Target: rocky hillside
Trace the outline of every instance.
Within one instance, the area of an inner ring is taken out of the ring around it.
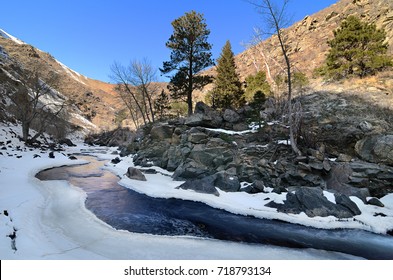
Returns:
[[[384,28],[387,33],[387,38],[389,45],[389,53],[393,55],[393,1],[379,0],[340,0],[335,4],[317,13],[307,16],[302,20],[294,24],[285,31],[289,48],[289,56],[296,70],[300,71],[311,77],[315,69],[323,64],[328,50],[327,41],[333,38],[333,32],[348,15],[356,15],[360,17],[365,21],[376,24],[378,28]],[[276,37],[274,36],[246,50],[235,57],[237,68],[242,80],[250,74],[255,74],[257,70],[266,71],[265,62],[270,66],[273,78],[278,73],[282,72],[282,55]],[[207,72],[214,75],[214,67]]]
[[[15,68],[25,69],[38,72],[40,77],[45,81],[51,74],[56,73],[60,80],[56,82],[55,89],[68,98],[77,110],[76,113],[81,115],[82,119],[78,117],[73,118],[72,122],[85,128],[88,122],[81,120],[85,118],[94,125],[87,126],[88,130],[96,130],[114,128],[115,113],[122,108],[121,102],[118,102],[118,95],[114,90],[113,85],[99,81],[90,79],[72,70],[57,60],[51,55],[21,41],[15,38],[3,31],[0,31],[0,46],[3,54],[10,59],[6,62],[3,59],[3,66],[8,64],[7,68],[14,63]]]
[[[266,118],[259,129],[250,130],[247,123],[248,108],[237,111],[229,110],[222,112],[216,111],[202,103],[197,104],[194,115],[184,119],[178,119],[145,127],[133,133],[120,130],[113,133],[89,138],[87,142],[91,144],[118,145],[122,147],[121,156],[131,153],[136,165],[140,167],[142,172],[155,172],[149,167],[158,166],[175,173],[171,176],[176,180],[187,181],[178,188],[219,196],[218,189],[228,192],[247,192],[251,194],[263,192],[287,193],[285,204],[266,201],[267,206],[275,208],[280,212],[291,213],[305,212],[309,216],[335,216],[339,218],[346,218],[359,215],[360,211],[350,198],[357,197],[365,203],[377,206],[382,212],[383,204],[377,199],[393,192],[393,122],[391,110],[371,101],[377,98],[390,103],[392,96],[386,95],[381,97],[379,92],[365,94],[356,92],[340,94],[327,92],[317,92],[299,97],[303,105],[304,114],[298,143],[303,155],[298,157],[292,152],[288,140],[288,127],[276,119],[270,119],[268,109],[263,114]],[[328,201],[322,191],[334,194],[334,204]],[[123,160],[119,157],[111,162],[116,164]]]

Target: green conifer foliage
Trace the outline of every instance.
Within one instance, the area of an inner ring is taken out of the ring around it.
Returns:
[[[210,94],[211,102],[214,107],[223,109],[230,108],[239,108],[245,104],[244,93],[240,80],[239,76],[236,71],[236,67],[234,59],[234,55],[232,51],[230,42],[228,40],[222,50],[221,54],[217,61],[217,75],[214,82],[214,88]]]
[[[331,48],[327,56],[326,63],[326,69],[321,72],[328,76],[337,79],[353,76],[363,77],[374,74],[388,66],[392,66],[392,59],[386,55],[388,47],[388,43],[385,43],[386,35],[385,31],[377,29],[375,24],[371,24],[363,22],[356,16],[350,16],[343,21],[338,29],[334,31],[334,38],[327,42]]]
[[[171,50],[170,60],[163,63],[163,67],[160,70],[162,74],[175,73],[170,76],[170,81],[168,87],[172,94],[172,98],[187,102],[188,110],[188,115],[192,114],[193,105],[192,96],[194,90],[200,89],[211,82],[211,76],[197,74],[207,67],[214,65],[211,52],[212,45],[207,40],[210,33],[203,15],[194,11],[185,14],[172,22],[173,33],[167,42],[165,46]]]
[[[262,92],[265,96],[269,96],[271,93],[271,88],[268,82],[267,81],[265,72],[260,71],[253,75],[249,75],[246,79],[246,85],[245,96],[247,101],[249,102],[253,102],[254,96],[258,91]]]

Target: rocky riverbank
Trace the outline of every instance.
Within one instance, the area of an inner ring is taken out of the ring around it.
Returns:
[[[173,179],[187,181],[178,187],[219,196],[218,189],[228,192],[246,192],[251,194],[263,192],[287,193],[287,198],[283,205],[267,201],[267,206],[276,208],[280,212],[297,214],[303,212],[310,217],[319,216],[334,216],[338,218],[349,218],[360,214],[360,210],[350,197],[357,197],[367,204],[385,207],[378,199],[393,191],[393,132],[389,118],[383,108],[375,108],[355,94],[335,94],[320,92],[299,98],[303,106],[302,128],[298,143],[304,155],[294,156],[287,140],[288,129],[283,123],[266,119],[261,127],[250,129],[247,120],[247,108],[237,111],[229,110],[218,112],[201,103],[197,104],[194,115],[184,119],[178,119],[145,127],[134,133],[117,132],[108,138],[90,138],[89,142],[122,146],[121,156],[133,154],[135,165],[147,168],[154,165],[173,172]],[[325,197],[323,190],[332,193],[332,197]]]

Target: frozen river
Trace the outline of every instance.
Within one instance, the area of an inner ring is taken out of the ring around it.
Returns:
[[[374,234],[366,231],[349,229],[335,230],[318,229],[274,220],[260,219],[248,216],[236,215],[220,209],[216,209],[199,202],[177,199],[153,198],[118,185],[119,178],[110,172],[102,169],[105,162],[92,157],[80,157],[91,162],[85,165],[59,167],[45,170],[37,174],[37,178],[44,180],[68,180],[71,184],[84,190],[87,194],[86,207],[100,219],[115,228],[138,233],[147,233],[155,235],[166,235],[195,236],[204,238],[270,245],[292,248],[311,248],[344,253],[368,259],[393,259],[393,237],[385,235]]]

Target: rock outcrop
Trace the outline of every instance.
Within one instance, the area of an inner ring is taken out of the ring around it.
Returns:
[[[278,204],[274,202],[269,202],[266,206],[275,208],[280,212],[296,214],[303,212],[310,217],[321,216],[319,217],[333,216],[340,218],[349,218],[361,214],[361,212],[355,203],[349,199],[346,195],[340,194],[335,194],[335,203],[328,200],[323,194],[323,190],[318,187],[313,188],[307,187],[299,187],[293,192],[288,192],[284,204]]]
[[[199,125],[180,119],[145,127],[136,133],[132,140],[122,151],[126,153],[133,153],[135,166],[150,167],[155,165],[173,172],[173,179],[187,181],[178,188],[216,195],[221,191],[232,192],[241,191],[251,193],[267,192],[286,193],[287,197],[284,205],[271,203],[268,205],[284,212],[297,213],[304,212],[310,216],[335,216],[339,218],[346,218],[360,214],[359,210],[351,198],[356,196],[366,204],[384,206],[376,200],[393,191],[393,168],[387,164],[386,155],[389,155],[389,138],[382,135],[392,135],[390,123],[378,120],[378,110],[371,110],[369,115],[359,116],[357,112],[371,106],[356,98],[324,93],[318,93],[301,97],[304,110],[303,128],[308,133],[301,136],[299,144],[303,154],[296,157],[285,140],[288,134],[288,127],[278,122],[265,122],[261,128],[255,131],[238,132],[225,130],[230,124],[244,124],[245,115],[240,111],[230,111],[218,112],[199,102],[197,111],[198,117],[202,121]],[[387,132],[380,134],[384,141],[373,141],[381,144],[381,149],[370,148],[373,162],[365,161],[366,156],[359,158],[356,151],[364,151],[357,142],[363,139],[374,139],[377,132]],[[323,190],[334,194],[335,202],[329,201],[324,195]],[[384,150],[385,158],[377,158],[375,150]],[[240,182],[249,182],[248,186],[240,189]],[[366,123],[367,118],[374,120]],[[220,124],[219,129],[212,129]]]
[[[364,160],[371,162],[388,164],[393,166],[393,135],[371,135],[373,136],[368,136],[360,140],[356,144],[355,149],[358,155]]]

